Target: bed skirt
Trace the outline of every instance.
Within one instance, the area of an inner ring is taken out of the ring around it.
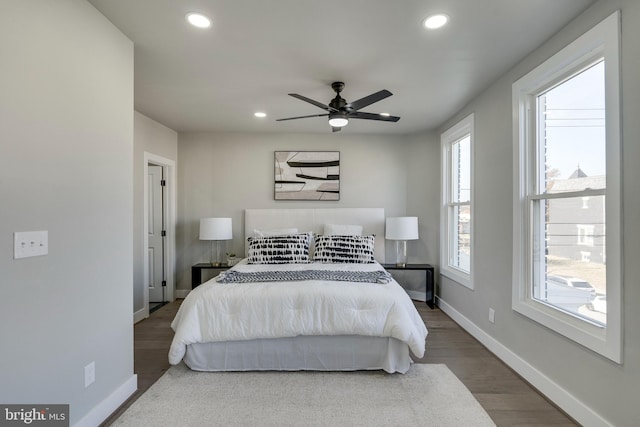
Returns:
[[[413,362],[407,344],[390,337],[345,336],[298,336],[300,337],[238,341],[199,343],[188,345],[184,360],[185,364],[194,371],[256,371],[260,370],[293,371],[306,370],[329,371],[381,370],[391,373],[397,372],[406,373]]]

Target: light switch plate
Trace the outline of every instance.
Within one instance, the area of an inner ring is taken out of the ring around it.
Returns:
[[[14,259],[16,259],[39,256],[48,254],[48,231],[30,231],[26,232],[14,232]]]

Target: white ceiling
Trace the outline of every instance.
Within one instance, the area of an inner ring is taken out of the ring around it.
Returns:
[[[335,95],[329,85],[335,80],[347,84],[341,96],[350,102],[382,89],[390,90],[394,95],[361,110],[374,113],[387,112],[402,118],[396,123],[352,119],[342,133],[410,134],[438,127],[491,83],[584,10],[596,0],[203,0],[88,0],[135,43],[135,110],[179,132],[206,132],[210,131],[331,133],[325,117],[276,122],[276,118],[324,113],[321,109],[286,94],[296,93],[327,104]],[[440,30],[428,31],[421,27],[421,19],[435,12],[444,12],[451,16],[450,24]],[[213,26],[205,31],[186,24],[185,15],[191,11],[203,12],[213,20]],[[269,115],[262,120],[252,116],[255,111],[264,111]]]

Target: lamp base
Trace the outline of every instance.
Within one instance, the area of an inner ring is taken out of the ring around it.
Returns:
[[[222,241],[216,240],[212,240],[212,244],[210,262],[213,267],[219,267],[223,265],[223,263],[221,260],[221,255],[223,251],[221,245],[222,247]]]
[[[406,240],[396,240],[396,267],[400,267],[402,268],[406,267],[407,261],[407,244]]]

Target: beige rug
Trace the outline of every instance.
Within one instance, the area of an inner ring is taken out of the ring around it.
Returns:
[[[111,425],[118,426],[382,426],[450,426],[454,427],[495,426],[485,411],[461,382],[444,364],[414,364],[407,374],[388,374],[376,371],[366,372],[234,372],[226,373],[194,372],[182,364],[170,369],[120,417]]]

